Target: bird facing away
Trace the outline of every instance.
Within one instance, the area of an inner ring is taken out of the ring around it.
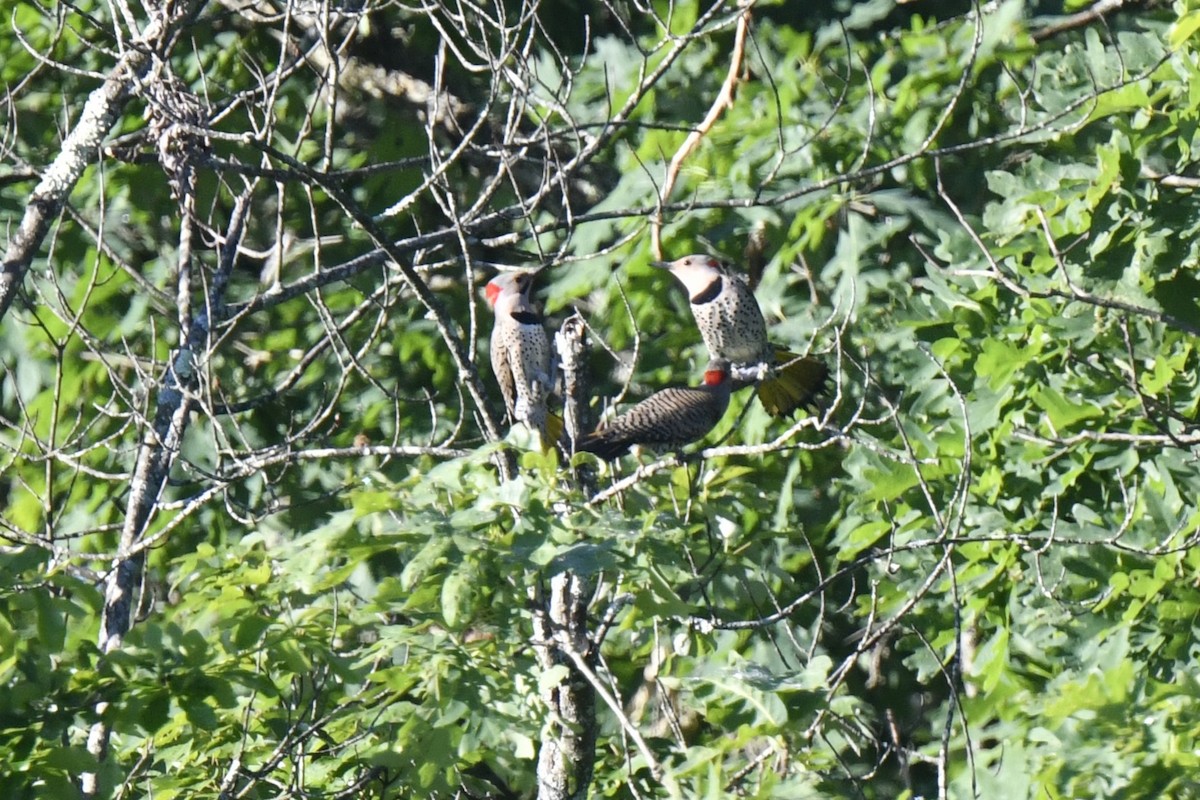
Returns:
[[[492,367],[503,396],[508,419],[522,422],[538,432],[546,442],[547,432],[547,402],[553,387],[550,343],[541,318],[529,297],[534,272],[510,272],[498,275],[487,284],[485,290],[487,301],[494,311],[495,319],[490,342],[490,352]]]
[[[672,387],[658,391],[636,405],[627,412],[599,426],[596,431],[582,438],[577,445],[578,450],[592,453],[606,460],[618,458],[633,445],[645,445],[657,449],[676,450],[707,435],[723,416],[728,406],[732,385],[728,361],[715,359],[707,365],[703,383],[696,387]]]
[[[669,262],[661,261],[652,262],[652,266],[668,270],[685,287],[696,324],[712,359],[724,359],[735,365],[765,365],[770,375],[759,382],[757,391],[765,409],[775,417],[789,415],[802,406],[810,404],[825,382],[828,372],[824,364],[813,357],[801,357],[772,345],[767,337],[766,326],[760,307],[745,277],[730,270],[714,258],[704,255],[690,255]]]

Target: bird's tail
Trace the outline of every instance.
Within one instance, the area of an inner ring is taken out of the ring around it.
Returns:
[[[765,410],[774,417],[789,416],[801,407],[814,405],[815,397],[823,391],[829,369],[819,360],[811,356],[802,357],[782,349],[776,349],[776,368],[770,376],[758,384],[757,392]]]
[[[583,436],[576,444],[576,452],[589,452],[604,460],[615,460],[628,451],[630,443],[626,440],[602,431],[596,431]]]
[[[561,415],[550,412],[546,416],[545,434],[543,438],[543,448],[549,450],[562,438],[564,430],[564,421]]]

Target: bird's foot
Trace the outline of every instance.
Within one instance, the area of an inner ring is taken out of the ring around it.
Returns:
[[[763,361],[758,363],[738,364],[731,366],[730,375],[736,386],[744,386],[758,383],[770,376],[772,367]]]

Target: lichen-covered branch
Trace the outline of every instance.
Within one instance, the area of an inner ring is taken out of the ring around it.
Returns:
[[[63,142],[58,154],[44,171],[27,204],[20,224],[10,240],[0,271],[0,320],[4,317],[21,286],[25,276],[51,225],[62,210],[67,199],[86,168],[96,158],[102,140],[119,118],[126,104],[137,92],[139,83],[151,67],[154,54],[171,35],[175,26],[190,15],[198,2],[164,3],[139,38],[131,43],[101,86],[92,91],[77,122]]]

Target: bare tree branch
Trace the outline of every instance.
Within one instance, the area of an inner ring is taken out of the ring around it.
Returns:
[[[58,154],[48,167],[41,172],[41,178],[31,195],[20,225],[10,240],[0,272],[0,320],[7,313],[52,222],[57,218],[84,169],[97,157],[102,140],[118,119],[126,104],[138,91],[138,83],[152,66],[154,53],[173,35],[175,28],[192,14],[199,5],[198,0],[181,0],[163,5],[114,66],[102,85],[92,92],[77,123],[64,141]]]

